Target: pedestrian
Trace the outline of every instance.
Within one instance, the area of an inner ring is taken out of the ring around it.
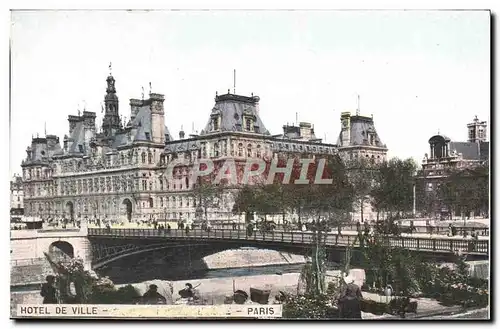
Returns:
[[[185,286],[185,288],[179,291],[179,295],[183,298],[186,298],[195,300],[199,300],[199,295],[198,291],[194,288],[193,287],[191,283],[186,283]]]
[[[169,235],[171,232],[171,228],[170,224],[167,224],[167,226],[166,230]]]
[[[190,231],[189,226],[190,225],[186,225],[185,228],[185,232],[187,236],[189,233],[189,229]]]
[[[54,286],[55,278],[53,275],[49,275],[46,277],[46,281],[47,282],[42,285],[40,294],[43,298],[43,304],[57,304],[56,291],[55,287]]]
[[[414,225],[414,221],[412,221],[414,220],[410,221],[410,234],[412,234],[415,230],[416,232],[416,229]]]
[[[361,302],[362,296],[361,289],[353,282],[354,280],[348,276],[344,280],[346,281],[347,285],[344,292],[339,300],[340,316],[341,319],[361,319]]]
[[[166,299],[165,297],[158,293],[157,289],[158,289],[157,285],[153,284],[151,284],[148,291],[146,291],[142,297],[142,300],[143,304],[166,304]]]
[[[361,232],[361,226],[360,222],[357,222],[356,224],[356,228],[357,232]]]

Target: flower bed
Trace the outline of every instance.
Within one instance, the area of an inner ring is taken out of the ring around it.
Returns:
[[[362,299],[361,302],[361,310],[366,313],[371,313],[377,315],[382,315],[385,313],[389,313],[389,307],[387,303],[382,303],[367,299]]]
[[[333,303],[331,298],[325,294],[317,295],[297,295],[299,296],[283,294],[282,298],[283,308],[283,318],[298,319],[339,319],[339,314],[338,307]]]

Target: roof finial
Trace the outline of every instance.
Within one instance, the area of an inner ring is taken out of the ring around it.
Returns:
[[[44,122],[44,128],[45,138],[47,135],[46,122]]]
[[[438,127],[438,134],[437,132],[438,136],[440,133],[440,129]]]
[[[360,96],[361,95],[357,94],[357,106],[356,115],[359,116],[360,114]]]
[[[233,72],[234,70],[233,81],[233,93],[236,94],[235,88],[236,84],[236,71],[234,68]]]
[[[141,90],[142,90],[141,94],[142,96],[142,100],[144,100],[144,88],[145,87],[141,86]]]
[[[153,93],[152,92],[152,85],[150,81],[149,83],[149,94]]]
[[[112,73],[112,62],[110,62],[109,65],[109,74],[111,77]]]
[[[230,89],[228,89],[228,94],[230,94]]]

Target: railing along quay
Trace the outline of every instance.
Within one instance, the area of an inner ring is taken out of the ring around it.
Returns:
[[[117,238],[121,237],[126,238],[136,237],[141,238],[154,238],[181,239],[230,240],[236,240],[268,242],[299,244],[309,244],[313,243],[313,232],[296,232],[274,231],[263,233],[255,231],[249,236],[245,230],[237,230],[215,229],[208,231],[197,229],[190,230],[187,234],[185,230],[173,229],[169,232],[165,230],[145,229],[118,229],[96,228],[88,228],[88,235],[98,237],[107,236]],[[438,252],[448,252],[452,253],[458,250],[464,250],[471,254],[487,255],[489,252],[489,240],[465,240],[459,237],[445,237],[433,238],[390,236],[385,236],[390,246],[406,248],[412,250]],[[339,235],[335,233],[326,233],[325,243],[329,246],[345,246],[354,244],[355,247],[359,247],[359,242],[356,235]]]

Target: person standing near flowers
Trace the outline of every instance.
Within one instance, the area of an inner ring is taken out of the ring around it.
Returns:
[[[43,298],[43,304],[57,304],[56,292],[56,288],[54,287],[55,277],[52,275],[48,275],[46,278],[46,283],[43,284],[41,290],[40,294]]]

